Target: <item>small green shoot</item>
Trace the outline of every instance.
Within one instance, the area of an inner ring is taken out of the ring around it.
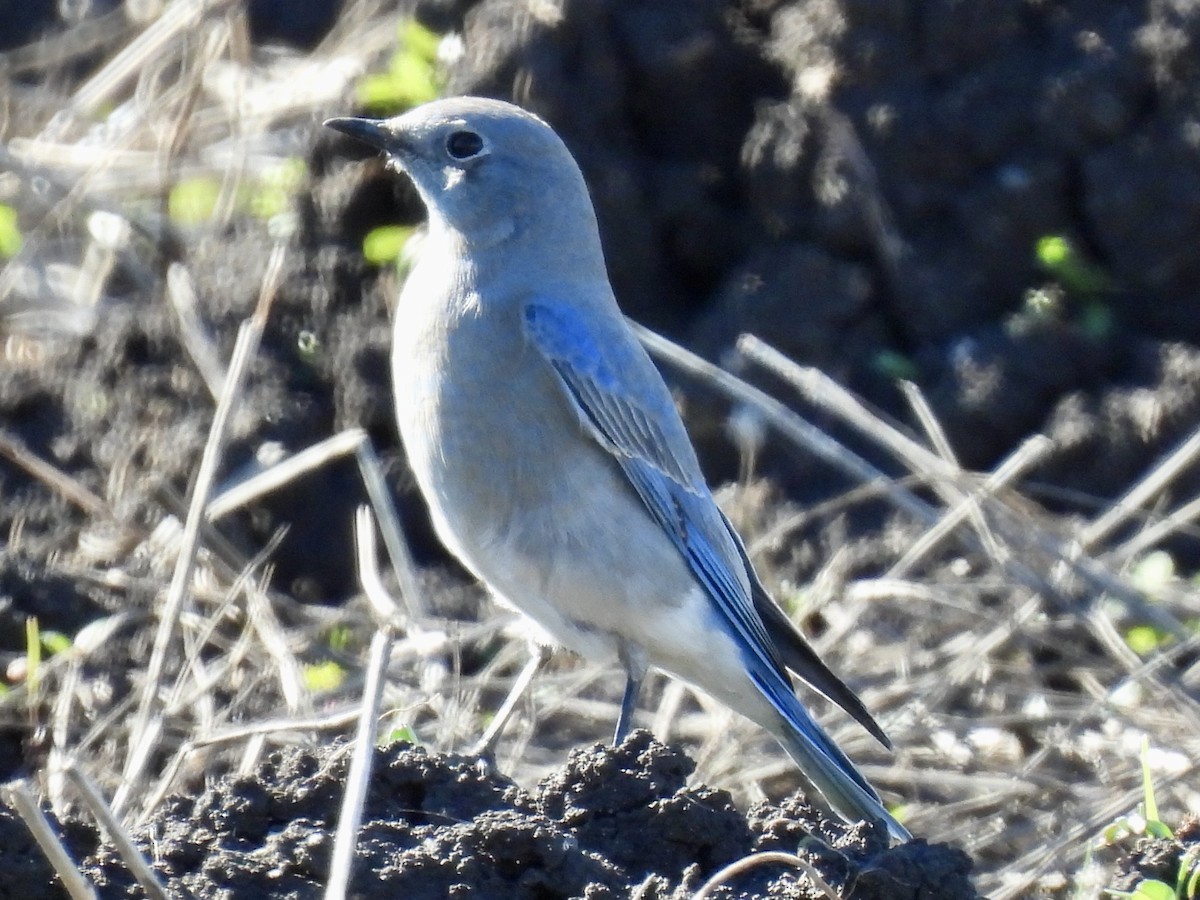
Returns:
[[[399,262],[405,244],[415,230],[413,226],[387,225],[375,228],[367,233],[363,241],[363,256],[370,263],[377,266],[383,266]]]
[[[72,645],[72,641],[68,636],[56,631],[43,631],[41,634],[41,643],[43,648],[52,656],[66,651],[70,649]]]
[[[277,165],[268,168],[262,172],[257,182],[251,189],[244,205],[250,214],[260,219],[266,220],[288,211],[291,207],[292,200],[307,177],[307,165],[299,158],[287,158]]]
[[[25,680],[31,709],[36,705],[40,690],[40,673],[42,644],[40,636],[38,618],[31,616],[26,618],[26,673]]]
[[[239,187],[234,198],[234,210],[264,220],[270,220],[290,210],[293,198],[307,176],[307,167],[302,159],[288,158],[275,165],[264,168],[251,179]],[[222,180],[212,176],[202,175],[182,179],[172,187],[168,197],[168,213],[172,221],[183,227],[199,226],[209,222],[217,211],[222,189]]]
[[[327,639],[327,643],[331,650],[341,653],[347,652],[351,648],[353,637],[353,631],[349,626],[343,625],[335,625],[330,630]]]
[[[1176,890],[1166,883],[1156,879],[1148,879],[1139,882],[1133,891],[1119,891],[1111,890],[1107,891],[1110,897],[1129,898],[1129,900],[1177,900]]]
[[[1160,821],[1153,784],[1153,778],[1149,763],[1149,737],[1143,736],[1140,753],[1144,793],[1144,804],[1146,824],[1146,833],[1155,838],[1170,839],[1174,837],[1173,831],[1164,823]]]
[[[1152,837],[1169,839],[1173,837],[1173,833],[1169,827],[1158,818],[1158,811],[1149,764],[1149,738],[1143,737],[1141,748],[1141,764],[1143,780],[1144,800],[1137,811],[1127,816],[1122,816],[1104,829],[1100,838],[1102,845],[1111,846],[1131,836],[1147,835]]]
[[[1110,846],[1132,836],[1141,835],[1164,840],[1174,840],[1174,834],[1171,828],[1160,819],[1149,760],[1149,740],[1144,736],[1141,743],[1140,757],[1143,782],[1144,799],[1137,812],[1119,819],[1103,831],[1101,838],[1103,843]],[[1143,879],[1131,891],[1106,890],[1107,896],[1139,900],[1195,900],[1200,889],[1200,848],[1189,847],[1180,857],[1175,886],[1158,879]]]
[[[19,252],[23,244],[23,238],[19,228],[16,209],[0,203],[0,257],[11,258]]]
[[[1111,286],[1110,279],[1102,269],[1086,259],[1067,237],[1060,235],[1045,235],[1036,242],[1035,255],[1041,267],[1056,279],[1067,291],[1078,294],[1093,294],[1109,290]]]
[[[384,746],[396,742],[406,742],[414,745],[418,743],[416,734],[410,726],[404,726],[399,728],[395,728],[385,734],[380,741],[380,746]]]
[[[204,176],[183,178],[173,186],[168,197],[168,213],[171,220],[182,226],[196,226],[209,221],[215,213],[221,190],[221,182],[216,178]]]
[[[346,672],[339,664],[330,660],[304,665],[303,676],[305,686],[309,692],[316,694],[329,693],[339,688],[346,678]]]
[[[1103,269],[1085,258],[1069,238],[1062,235],[1043,235],[1036,243],[1034,253],[1039,266],[1054,279],[1054,283],[1027,292],[1023,311],[1017,318],[1026,318],[1031,322],[1062,319],[1070,298],[1076,328],[1086,337],[1094,341],[1102,341],[1111,337],[1115,327],[1115,316],[1106,295],[1114,289],[1112,279]]]
[[[885,349],[877,352],[872,359],[871,366],[877,372],[891,379],[912,381],[917,379],[920,373],[918,367],[909,357],[894,350]]]
[[[1175,561],[1167,551],[1156,550],[1143,557],[1132,566],[1128,576],[1131,584],[1152,600],[1159,599],[1178,578]],[[1129,647],[1142,656],[1153,653],[1172,640],[1172,635],[1151,625],[1138,625],[1130,628],[1125,632],[1124,637]]]
[[[1147,656],[1157,651],[1171,640],[1172,635],[1153,626],[1144,625],[1130,627],[1124,634],[1124,639],[1129,648],[1140,656]]]
[[[372,114],[382,116],[394,115],[439,97],[443,85],[443,79],[438,63],[439,36],[410,18],[399,26],[398,47],[386,72],[367,75],[359,82],[356,92],[359,103]]]
[[[1176,891],[1177,896],[1186,900],[1195,900],[1200,892],[1200,847],[1193,844],[1188,847],[1180,860],[1179,871],[1177,878]]]

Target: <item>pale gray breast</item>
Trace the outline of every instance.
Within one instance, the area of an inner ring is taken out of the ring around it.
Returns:
[[[509,315],[509,310],[477,310],[435,327],[398,333],[394,350],[398,422],[410,461],[430,505],[435,507],[464,550],[512,530],[514,518],[538,517],[536,512],[562,500],[572,481],[591,467],[610,468],[600,448],[590,445],[549,365],[526,341],[514,309],[512,321],[489,321],[488,316]]]

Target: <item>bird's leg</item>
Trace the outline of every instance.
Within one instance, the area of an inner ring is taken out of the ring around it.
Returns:
[[[619,648],[618,655],[627,673],[627,679],[613,741],[614,746],[619,745],[630,730],[641,687],[646,671],[646,664],[643,651],[622,642]]]
[[[534,677],[540,669],[548,660],[551,654],[550,648],[530,641],[530,658],[518,675],[505,699],[496,712],[490,724],[478,741],[470,749],[468,755],[492,757],[502,731],[511,717],[516,705],[528,688]]]
[[[620,711],[614,735],[613,744],[615,746],[620,744],[630,729],[642,682],[642,677],[628,674]]]

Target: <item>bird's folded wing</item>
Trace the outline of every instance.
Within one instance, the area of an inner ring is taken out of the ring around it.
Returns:
[[[753,604],[741,554],[703,479],[693,449],[667,389],[644,351],[619,320],[607,329],[603,323],[586,322],[569,304],[538,298],[524,307],[524,324],[529,340],[556,372],[586,431],[613,456],[655,522],[678,548],[692,572],[714,602],[714,608],[748,656],[747,663],[757,662],[760,677],[787,679],[785,668]]]

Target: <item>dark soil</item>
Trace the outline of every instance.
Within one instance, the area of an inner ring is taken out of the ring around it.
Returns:
[[[989,469],[1032,433],[1048,435],[1054,450],[1022,490],[1045,505],[1029,515],[1063,535],[1117,497],[1200,422],[1200,7],[1185,2],[857,2],[853,0],[618,0],[533,4],[520,0],[424,1],[415,14],[440,31],[460,31],[466,52],[449,68],[447,91],[512,98],[548,119],[578,157],[594,196],[613,283],[626,312],[793,401],[732,349],[739,332],[753,331],[799,362],[821,368],[896,420],[912,419],[894,377],[919,384],[964,467]],[[188,231],[160,220],[161,196],[77,190],[81,173],[4,150],[1,201],[18,211],[26,244],[0,277],[0,659],[20,662],[29,618],[74,638],[92,621],[114,629],[82,656],[50,661],[42,697],[0,699],[0,779],[29,777],[44,788],[52,750],[75,753],[111,796],[127,751],[122,724],[142,683],[160,600],[174,563],[167,523],[182,519],[215,405],[166,298],[168,266],[178,262],[193,280],[201,323],[223,361],[256,301],[274,239],[265,223],[244,214]],[[758,536],[808,505],[827,511],[759,549],[773,587],[808,585],[829,601],[803,617],[841,673],[890,713],[897,758],[863,752],[889,799],[917,811],[914,828],[966,846],[997,890],[1028,870],[1014,897],[1054,892],[1082,860],[1081,845],[1115,797],[1137,797],[1140,772],[1124,732],[1141,728],[1166,747],[1190,738],[1197,692],[1190,650],[1156,669],[1142,702],[1114,709],[1110,692],[1147,674],[1087,626],[1110,612],[1090,585],[1068,585],[1022,619],[1029,592],[959,545],[920,570],[928,595],[839,607],[852,583],[884,574],[921,532],[874,501],[839,505],[845,477],[769,438],[756,466],[775,486],[745,516]],[[637,734],[619,748],[563,751],[602,734],[560,712],[542,723],[519,785],[462,757],[397,746],[379,752],[359,848],[355,895],[526,897],[684,897],[723,865],[757,849],[797,852],[849,897],[970,897],[970,859],[943,843],[889,848],[875,831],[841,826],[793,796],[739,812],[728,795],[691,780],[688,757]],[[274,123],[272,133],[310,163],[277,296],[222,460],[223,485],[256,468],[266,445],[294,453],[346,428],[363,428],[382,458],[435,613],[465,629],[479,616],[480,598],[433,538],[395,439],[386,372],[395,273],[364,264],[361,238],[376,225],[420,219],[416,196],[375,158],[317,127],[323,116],[355,112],[349,99]],[[186,796],[165,801],[134,833],[163,876],[199,897],[309,897],[321,893],[346,761],[345,746],[312,740],[236,775],[241,751],[207,754],[179,777]],[[208,529],[197,610],[215,624],[188,647],[206,663],[237,646],[248,618],[209,597],[270,546],[263,587],[302,664],[334,659],[352,674],[342,693],[287,713],[312,715],[356,696],[359,653],[373,624],[357,597],[351,519],[364,494],[355,466],[345,461],[298,479]],[[0,139],[35,136],[88,76],[139,33],[101,3],[81,21],[0,18],[5,103]],[[151,767],[156,776],[197,732],[280,716],[286,704],[267,654],[237,658],[230,679],[167,725]],[[87,311],[62,301],[53,274],[85,258],[90,214],[117,208],[137,226]],[[741,454],[727,434],[728,404],[705,386],[678,378],[692,430],[714,484],[738,477]],[[55,897],[49,870],[13,813],[0,805],[0,897]],[[68,803],[64,838],[104,897],[138,896],[122,864]],[[250,36],[316,47],[334,4],[314,4],[284,28],[264,3],[251,4]],[[445,736],[421,671],[392,668],[429,746],[467,746],[479,728]],[[756,867],[714,896],[820,897],[789,868]],[[501,643],[494,635],[464,641],[429,666],[465,679],[486,670]],[[1065,237],[1077,254],[1068,268],[1047,269],[1034,250],[1044,236]],[[163,71],[200,65],[199,31],[164,49]],[[1200,564],[1196,532],[1183,526],[1164,545],[1185,572]],[[1164,510],[1200,493],[1200,469],[1191,465],[1156,500]],[[1176,859],[1174,845],[1141,847],[1118,877],[1132,886],[1152,857]],[[1180,619],[1200,618],[1195,591],[1185,583],[1168,598]],[[815,416],[892,475],[900,463]],[[772,779],[733,776],[740,802]],[[350,653],[331,648],[334,623],[351,633]],[[158,150],[176,118],[137,145]],[[405,8],[383,10],[373,28],[392,28]],[[208,147],[184,143],[180,158],[194,164]],[[89,119],[69,134],[87,147]],[[186,671],[182,648],[167,675]]]
[[[758,849],[797,853],[846,898],[961,900],[977,896],[968,879],[970,861],[963,852],[918,842],[890,849],[883,830],[832,824],[795,796],[781,806],[761,804],[743,816],[726,792],[687,787],[692,761],[640,731],[619,747],[575,750],[564,768],[542,782],[532,795],[477,760],[397,744],[377,750],[350,894],[359,898],[484,896],[490,898],[686,898],[718,869]],[[174,796],[136,835],[161,878],[197,897],[323,897],[339,800],[349,756],[344,743],[318,749],[279,751],[252,775],[224,781],[195,798]],[[6,877],[0,897],[66,897],[65,891],[49,893],[52,873],[17,819],[0,810]],[[138,889],[118,855],[86,827],[65,829],[83,869],[105,899],[138,895]],[[758,866],[712,896],[801,898],[825,896],[800,884],[796,871],[778,864]]]

